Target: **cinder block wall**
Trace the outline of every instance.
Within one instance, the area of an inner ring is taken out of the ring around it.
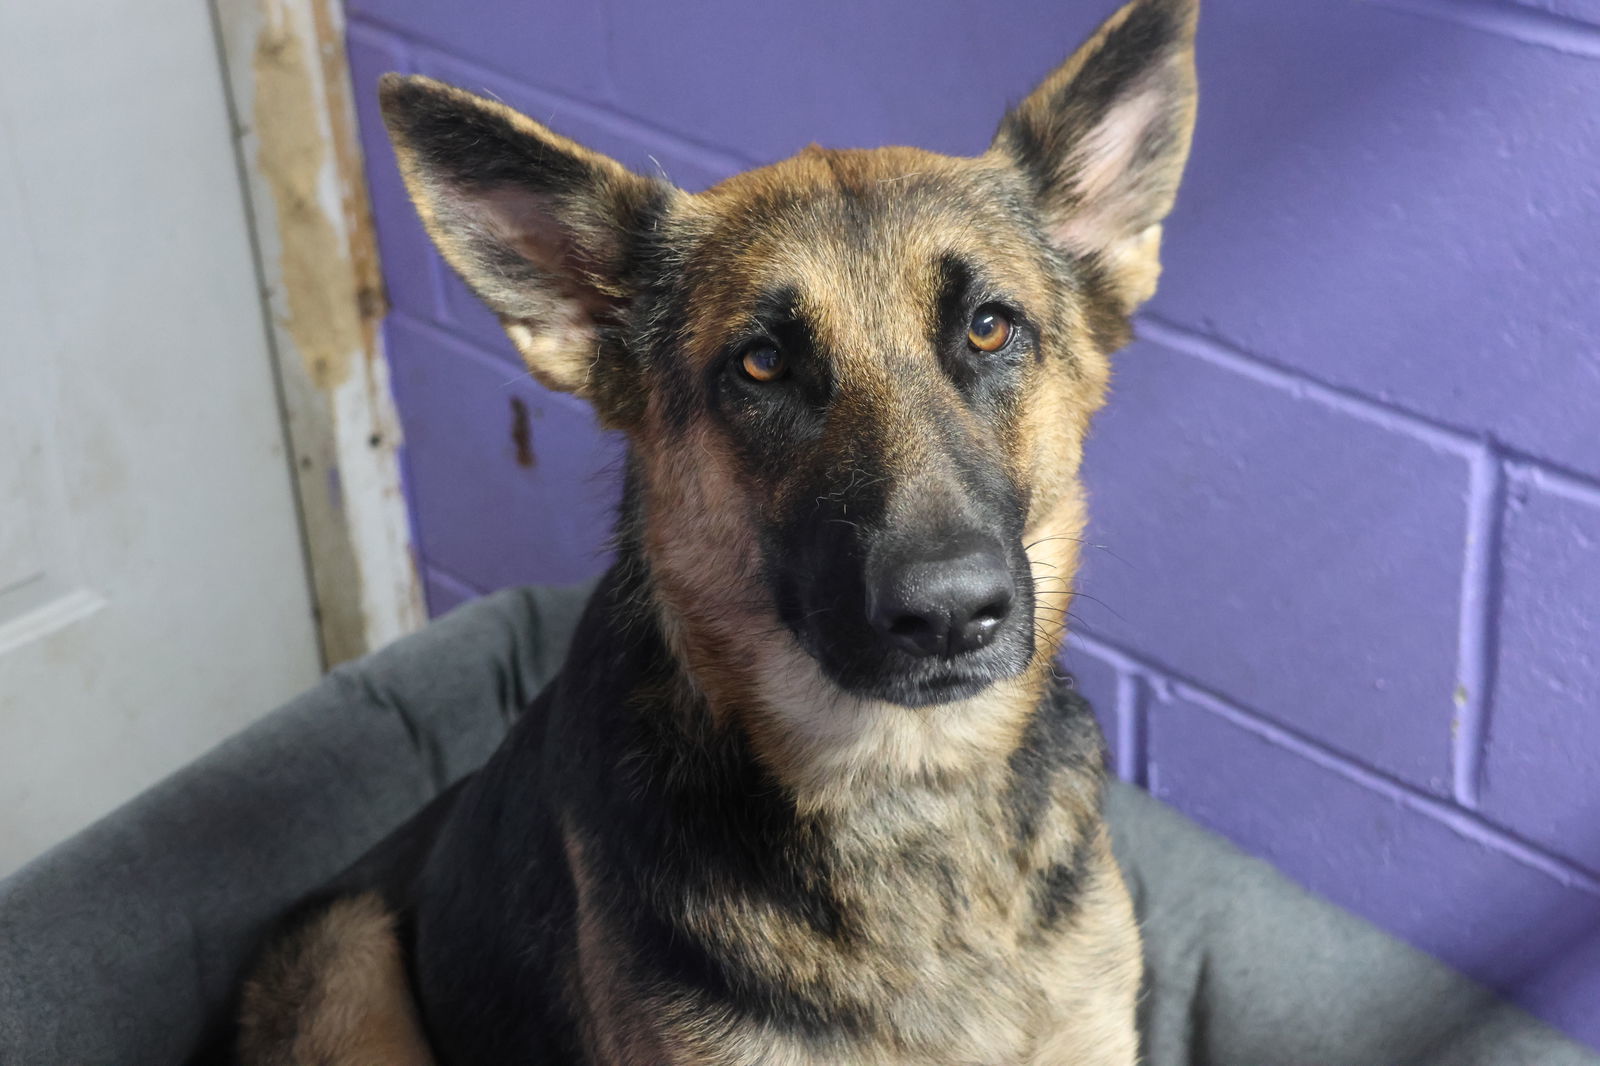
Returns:
[[[1103,714],[1117,771],[1305,884],[1496,987],[1564,1029],[1600,1047],[1600,6],[1596,0],[1208,0],[1201,27],[1202,114],[1186,187],[1168,230],[1165,282],[1118,367],[1114,402],[1098,423],[1088,456],[1095,517],[1069,662]],[[351,0],[349,42],[392,310],[386,331],[404,423],[412,504],[433,610],[510,582],[576,580],[604,565],[596,550],[614,500],[617,442],[601,438],[585,406],[529,382],[495,324],[432,253],[405,200],[372,103],[383,70],[420,71],[503,99],[579,140],[693,189],[816,141],[835,147],[906,143],[962,154],[982,150],[998,116],[1111,10],[1110,0],[1040,0],[665,4],[626,0],[581,4]]]

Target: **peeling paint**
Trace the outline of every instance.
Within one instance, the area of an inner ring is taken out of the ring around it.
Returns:
[[[241,160],[250,189],[287,423],[296,458],[293,464],[325,664],[330,666],[376,648],[422,624],[425,614],[405,501],[399,489],[401,438],[379,326],[387,308],[370,214],[345,55],[342,16],[335,0],[215,0],[241,142]]]
[[[378,354],[377,330],[388,309],[366,184],[344,47],[345,31],[332,12],[332,0],[309,0],[318,48],[325,102],[324,112],[330,124],[330,138],[335,157],[348,256],[363,335],[362,353],[370,360]]]
[[[280,267],[287,314],[284,323],[316,388],[327,391],[349,379],[353,359],[368,347],[373,325],[363,319],[362,308],[371,303],[370,293],[362,293],[351,251],[323,200],[322,191],[328,159],[323,110],[314,94],[315,76],[307,63],[308,47],[280,2],[267,2],[253,60],[255,133],[258,139],[257,165],[272,194],[281,249]]]

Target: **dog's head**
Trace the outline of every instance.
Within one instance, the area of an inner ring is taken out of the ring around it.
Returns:
[[[426,79],[389,76],[382,85],[383,109],[413,197],[442,253],[495,312],[541,383],[585,397],[633,442],[636,529],[670,633],[704,689],[727,700],[782,703],[778,689],[905,709],[970,699],[996,683],[1040,673],[1058,647],[1083,514],[1077,475],[1082,437],[1106,387],[1108,353],[1126,341],[1130,312],[1154,291],[1161,223],[1172,204],[1192,130],[1194,0],[1135,0],[1002,120],[990,149],[978,158],[952,158],[906,148],[805,152],[692,195],[629,171],[503,106]]]

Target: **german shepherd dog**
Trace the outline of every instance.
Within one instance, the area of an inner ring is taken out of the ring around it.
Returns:
[[[613,565],[588,603],[564,666],[487,763],[354,868],[271,942],[243,991],[239,1049],[245,1063],[358,1064],[1133,1064],[1141,964],[1137,926],[1101,820],[1102,743],[1088,708],[1055,673],[1086,507],[1078,476],[1082,442],[1135,309],[1156,287],[1161,222],[1172,206],[1193,128],[1195,0],[1133,0],[1003,120],[989,150],[969,159],[904,148],[806,151],[693,195],[630,171],[503,106],[422,77],[385,76],[381,104],[412,198],[444,256],[501,319],[537,381],[584,397],[631,442]]]

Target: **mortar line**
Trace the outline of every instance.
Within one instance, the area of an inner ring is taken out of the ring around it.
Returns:
[[[1560,884],[1600,897],[1600,873],[1552,852],[1439,797],[1332,750],[1298,730],[1273,721],[1191,681],[1184,680],[1152,660],[1106,641],[1078,634],[1088,651],[1114,664],[1138,671],[1143,678],[1165,681],[1174,694],[1277,747],[1283,749],[1387,799],[1434,820],[1464,838],[1497,851],[1556,880]]]
[[[1268,386],[1391,431],[1403,434],[1461,457],[1469,457],[1481,447],[1481,440],[1469,431],[1343,387],[1337,386],[1284,366],[1187,327],[1143,313],[1136,318],[1137,336],[1202,360]]]
[[[1493,447],[1485,447],[1472,459],[1459,618],[1456,711],[1452,724],[1453,798],[1464,808],[1476,810],[1479,805],[1490,723],[1497,648],[1497,611],[1499,599],[1499,556],[1505,501],[1506,477],[1501,458]]]
[[[1473,429],[1426,416],[1351,389],[1336,386],[1192,329],[1147,313],[1138,316],[1141,335],[1170,347],[1202,358],[1268,384],[1384,426],[1431,437],[1440,433],[1443,445],[1451,451],[1469,451],[1479,440]],[[712,144],[700,142],[609,105],[571,97],[557,90],[531,84],[481,62],[460,56],[414,32],[396,26],[379,16],[364,13],[350,17],[349,25],[359,33],[388,40],[402,51],[408,72],[416,72],[415,50],[419,48],[486,76],[515,82],[528,90],[605,119],[639,127],[643,133],[666,140],[682,150],[707,157],[705,161],[736,168],[751,165],[753,161]],[[1523,464],[1547,470],[1600,491],[1600,478],[1511,446],[1504,446],[1503,453]],[[452,326],[454,320],[442,291],[441,263],[435,256],[429,272],[437,306],[429,317],[443,329],[462,337]],[[1390,0],[1366,0],[1374,4]]]
[[[1600,482],[1574,471],[1502,449],[1505,456],[1506,478],[1525,483],[1545,493],[1594,508],[1600,508]]]
[[[729,172],[749,168],[756,161],[732,150],[707,142],[698,141],[690,136],[624,110],[615,104],[570,95],[562,90],[526,81],[522,76],[509,73],[475,58],[461,55],[417,32],[394,24],[382,18],[365,13],[350,21],[362,23],[368,30],[386,35],[410,46],[414,57],[442,59],[479,77],[512,83],[527,92],[568,108],[577,116],[613,126],[634,127],[625,131],[631,136],[657,140]]]
[[[1148,788],[1148,762],[1145,693],[1146,687],[1137,673],[1118,668],[1117,675],[1116,711],[1117,737],[1116,770],[1118,778],[1143,788]]]
[[[466,357],[488,369],[504,373],[506,386],[526,380],[537,384],[537,380],[521,362],[496,353],[479,338],[451,326],[437,322],[400,308],[391,308],[389,316],[402,326],[428,336],[441,344],[462,349]]]
[[[1455,24],[1502,38],[1583,58],[1600,58],[1600,25],[1569,16],[1500,0],[1366,0],[1373,5]]]
[[[475,583],[463,577],[448,566],[438,563],[425,553],[419,553],[424,567],[428,575],[448,585],[455,586],[456,591],[470,594],[470,598],[488,595],[488,590],[481,588]]]
[[[1190,701],[1271,743],[1394,802],[1434,820],[1465,839],[1500,852],[1566,886],[1600,897],[1600,876],[1566,858],[1554,854],[1449,802],[1419,791],[1409,785],[1324,748],[1302,736],[1233,705],[1177,683],[1174,688]]]
[[[1316,386],[1335,392],[1339,390],[1234,349],[1188,329],[1142,315],[1139,319],[1142,336],[1159,344],[1281,388],[1290,387],[1283,382]],[[1600,507],[1600,478],[1593,478],[1577,470],[1497,442],[1496,447],[1512,477],[1521,478],[1574,499]],[[469,347],[474,354],[514,372],[523,368],[521,363],[497,354],[475,333],[464,327],[457,318],[444,319],[393,304],[388,315]],[[1436,429],[1448,435],[1447,450],[1470,459],[1484,447],[1483,442],[1465,430],[1443,423],[1434,422],[1396,407],[1390,408],[1357,394],[1348,394],[1354,404],[1367,404],[1393,412],[1397,419],[1411,420],[1428,429]],[[1220,354],[1204,353],[1197,350],[1203,344],[1216,349]]]

